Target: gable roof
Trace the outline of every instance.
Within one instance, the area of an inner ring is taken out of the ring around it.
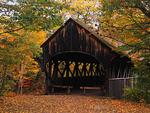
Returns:
[[[89,32],[96,38],[107,46],[113,50],[116,50],[116,47],[112,45],[102,38],[94,31],[88,28],[90,27],[77,20],[72,18],[70,18],[64,23],[65,24],[61,26],[55,33],[50,36],[51,37],[47,39],[41,46],[42,47],[52,39],[53,39],[53,38],[60,30],[64,28],[67,23],[71,21],[75,22],[75,23],[84,29]]]

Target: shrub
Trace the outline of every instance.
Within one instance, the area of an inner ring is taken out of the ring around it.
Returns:
[[[139,88],[126,88],[124,92],[124,96],[123,96],[125,99],[137,102],[141,102],[150,103],[150,91],[146,92],[143,90],[137,89]]]
[[[141,92],[141,91],[136,88],[126,88],[124,92],[124,97],[125,99],[134,101],[138,102],[142,100],[143,100],[143,96]]]
[[[0,85],[1,87],[0,96],[6,95],[7,93],[13,91],[15,84],[14,80],[9,80],[5,81],[5,82],[2,87],[2,82]]]

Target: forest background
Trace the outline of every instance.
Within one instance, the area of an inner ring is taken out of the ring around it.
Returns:
[[[38,85],[39,88],[43,82],[39,81],[39,77],[44,77],[36,60],[36,58],[41,56],[42,51],[40,45],[52,34],[69,18],[72,17],[81,21],[95,29],[95,31],[99,33],[101,37],[117,47],[118,51],[123,51],[131,57],[134,64],[133,72],[133,76],[137,78],[137,82],[135,88],[127,88],[125,92],[125,98],[136,101],[150,102],[150,4],[149,0],[1,0],[0,3],[0,95],[6,95],[10,92],[17,92],[16,84],[21,77],[30,78],[34,82],[34,86],[26,91],[36,90]]]

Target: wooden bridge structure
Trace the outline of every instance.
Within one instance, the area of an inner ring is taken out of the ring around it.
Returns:
[[[43,50],[42,63],[42,69],[45,73],[46,77],[45,81],[46,85],[46,93],[50,93],[49,92],[53,86],[57,85],[64,86],[71,86],[75,88],[78,88],[82,86],[88,86],[93,87],[95,86],[100,87],[104,87],[108,94],[109,84],[109,79],[112,78],[123,78],[130,77],[131,75],[131,71],[132,63],[130,58],[123,54],[119,52],[117,52],[115,47],[102,38],[95,32],[91,30],[89,30],[87,26],[80,22],[74,19],[71,18],[63,25],[41,45],[41,46]]]

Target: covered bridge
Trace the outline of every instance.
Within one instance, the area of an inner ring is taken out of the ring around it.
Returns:
[[[109,82],[109,79],[116,78],[126,78],[131,76],[131,71],[132,63],[130,58],[123,54],[117,52],[115,47],[103,39],[96,33],[93,31],[89,30],[87,26],[80,22],[74,19],[71,18],[62,26],[49,38],[44,42],[41,46],[43,50],[43,71],[45,72],[46,76],[46,92],[48,93],[54,85],[67,86],[71,86],[74,88],[78,88],[82,86],[85,87],[87,86],[92,87],[102,87],[106,89],[107,94],[111,93],[110,92],[113,88],[113,84]],[[116,91],[116,88],[120,86],[120,84],[116,85],[118,86],[114,86]],[[112,86],[110,89],[110,84],[112,84]]]

